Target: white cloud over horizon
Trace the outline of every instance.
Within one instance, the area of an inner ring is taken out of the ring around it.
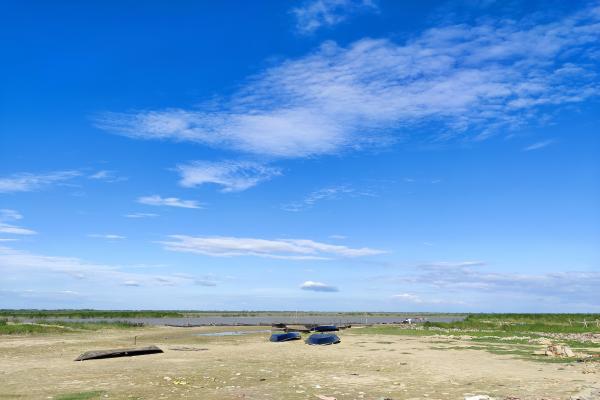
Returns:
[[[168,197],[164,198],[159,195],[152,195],[148,196],[143,196],[138,198],[137,201],[138,203],[147,205],[156,206],[166,206],[184,208],[194,209],[198,209],[202,208],[199,202],[195,200],[186,200],[180,199],[176,197]]]
[[[169,240],[160,242],[166,250],[181,252],[186,252],[218,257],[252,256],[279,259],[296,260],[324,260],[333,257],[360,257],[381,254],[385,251],[368,248],[352,248],[345,246],[327,244],[305,239],[277,239],[273,240],[250,238],[210,236],[206,237],[197,237],[185,235],[170,235]]]
[[[540,298],[551,299],[559,303],[571,302],[600,308],[597,298],[597,289],[600,285],[600,271],[570,271],[527,273],[513,272],[501,272],[490,270],[484,262],[465,261],[464,262],[440,262],[416,265],[412,270],[408,269],[403,275],[380,277],[385,281],[397,284],[408,285],[414,289],[421,287],[434,292],[454,293],[459,295],[455,300],[474,294],[489,296],[504,296],[508,298],[515,296],[532,299]],[[419,296],[414,293],[405,293],[394,297],[403,300],[418,303]],[[421,296],[422,302],[430,301]]]
[[[293,8],[291,12],[296,19],[296,29],[298,33],[305,35],[309,35],[322,28],[334,26],[345,21],[350,17],[360,13],[377,12],[378,8],[373,0],[306,0],[301,6]]]
[[[208,183],[222,186],[222,192],[234,192],[243,191],[281,174],[280,168],[270,167],[260,163],[249,161],[224,161],[218,162],[196,161],[190,163],[178,165],[176,169],[181,175],[180,185],[184,187],[196,187]]]
[[[101,129],[138,139],[167,139],[200,143],[209,146],[272,158],[293,158],[332,154],[382,145],[413,138],[412,130],[426,122],[437,126],[433,133],[415,139],[432,141],[449,140],[482,140],[529,123],[543,116],[549,106],[572,105],[598,95],[600,91],[592,58],[600,36],[600,6],[584,9],[558,20],[542,23],[531,19],[492,21],[434,27],[403,43],[390,40],[365,38],[344,47],[332,42],[325,42],[312,54],[284,61],[249,79],[241,89],[221,104],[190,109],[169,109],[122,113],[106,113],[96,118],[96,125]]]
[[[77,281],[86,281],[92,284],[110,284],[132,286],[126,283],[136,282],[136,286],[158,286],[193,285],[202,278],[191,275],[185,275],[173,273],[169,274],[147,274],[124,271],[123,268],[140,267],[128,265],[111,265],[91,262],[75,257],[51,256],[37,254],[0,245],[0,273],[14,277],[21,275],[25,277],[32,276],[31,274],[54,274],[67,276]]]
[[[321,282],[313,281],[305,281],[304,283],[300,285],[301,290],[320,292],[339,292],[339,289],[335,286],[326,284]]]

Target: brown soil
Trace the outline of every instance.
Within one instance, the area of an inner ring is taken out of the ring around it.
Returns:
[[[329,346],[309,346],[300,341],[281,343],[269,343],[267,333],[225,337],[197,337],[194,333],[232,330],[228,328],[178,328],[154,327],[135,330],[108,330],[99,332],[27,337],[0,337],[0,399],[58,399],[65,394],[100,391],[98,398],[182,399],[317,399],[317,395],[331,396],[339,399],[462,399],[468,395],[485,394],[502,399],[512,396],[522,399],[568,399],[571,395],[594,385],[600,378],[596,362],[591,369],[589,363],[543,363],[519,359],[511,355],[495,355],[482,350],[456,349],[467,344],[448,338],[449,349],[444,349],[439,338],[373,335],[359,335],[349,330],[340,333],[341,344]],[[154,344],[165,350],[163,354],[76,362],[72,360],[85,351],[132,346],[135,334],[139,346]],[[244,327],[239,330],[261,329]]]

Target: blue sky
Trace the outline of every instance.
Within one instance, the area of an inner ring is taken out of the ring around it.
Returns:
[[[600,312],[600,151],[599,125],[600,3],[591,1],[424,1],[412,4],[392,1],[309,0],[288,2],[41,2],[3,2],[0,8],[0,36],[3,60],[0,70],[0,307],[305,310]]]

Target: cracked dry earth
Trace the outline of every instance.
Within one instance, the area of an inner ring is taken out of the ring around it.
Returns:
[[[495,355],[482,350],[456,349],[462,343],[453,339],[451,348],[439,351],[440,338],[355,334],[353,329],[340,332],[341,344],[331,346],[309,346],[300,341],[281,343],[268,342],[268,333],[261,332],[240,336],[194,336],[195,333],[233,330],[224,327],[189,328],[151,327],[133,330],[111,330],[50,336],[0,337],[0,399],[59,399],[66,394],[85,393],[79,398],[146,399],[317,399],[319,395],[339,399],[462,399],[466,396],[484,394],[501,399],[510,397],[522,399],[568,399],[577,393],[595,393],[600,376],[598,365],[574,364],[543,363],[518,359],[510,355]],[[79,354],[89,350],[125,347],[132,347],[135,335],[139,346],[154,344],[165,350],[163,354],[77,362],[73,361]]]

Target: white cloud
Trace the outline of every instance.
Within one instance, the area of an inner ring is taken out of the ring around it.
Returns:
[[[397,294],[392,296],[392,298],[413,303],[419,304],[423,302],[423,300],[418,296],[413,294],[407,293],[403,293],[401,294]]]
[[[196,237],[184,235],[171,235],[169,241],[160,242],[167,250],[200,254],[221,257],[244,256],[253,256],[269,258],[297,260],[320,259],[327,259],[333,257],[357,257],[381,254],[385,251],[368,248],[351,248],[346,246],[326,244],[305,239],[281,239],[271,240],[251,238],[227,237]]]
[[[271,179],[272,177],[280,175],[281,171],[277,168],[267,166],[259,163],[248,161],[231,161],[215,162],[198,161],[187,164],[183,164],[176,167],[181,175],[180,185],[186,187],[194,187],[208,183],[216,184],[222,186],[224,192],[233,192],[242,191],[252,187],[263,181]]]
[[[136,219],[143,218],[149,218],[158,217],[159,215],[160,214],[150,213],[145,213],[138,212],[134,213],[126,214],[125,217],[130,218],[138,218]]]
[[[418,267],[425,269],[447,269],[458,268],[475,267],[484,266],[487,264],[482,261],[457,261],[459,262],[451,261],[442,261],[438,262],[433,262],[419,265]]]
[[[332,234],[334,235],[330,235],[329,238],[339,240],[343,240],[347,238],[347,236],[336,234]]]
[[[88,281],[102,284],[120,282],[132,287],[134,282],[138,286],[150,286],[163,285],[166,280],[173,285],[194,285],[198,277],[191,275],[184,276],[180,274],[162,275],[135,273],[123,271],[123,268],[140,266],[116,265],[110,265],[94,263],[73,257],[48,256],[31,253],[7,247],[0,246],[0,274],[5,277],[21,275],[25,277],[32,277],[40,273],[48,273],[66,275],[74,279]]]
[[[337,287],[320,282],[312,281],[306,281],[299,287],[303,290],[319,292],[338,292],[339,290]]]
[[[0,178],[0,193],[25,192],[40,190],[50,185],[66,181],[81,175],[78,171],[58,171],[42,174],[22,173],[14,174],[8,177]]]
[[[329,41],[307,56],[282,62],[253,77],[226,101],[193,109],[171,109],[144,111],[133,113],[106,113],[96,120],[97,127],[134,138],[187,141],[269,157],[305,157],[343,152],[420,136],[417,140],[481,140],[537,120],[553,106],[574,104],[599,94],[596,62],[590,57],[600,42],[600,13],[597,8],[583,10],[553,22],[539,23],[531,19],[516,21],[504,20],[434,27],[403,43],[385,39],[363,39],[343,47]],[[435,129],[417,129],[426,122]]]
[[[123,180],[127,180],[127,178],[118,176],[117,175],[115,171],[107,170],[101,170],[88,176],[89,179],[98,180],[100,180],[111,183],[125,181]]]
[[[523,148],[523,151],[529,151],[538,150],[548,146],[556,142],[554,141],[556,140],[543,140],[545,141],[540,141],[532,144]]]
[[[33,230],[9,224],[4,223],[0,223],[0,233],[12,234],[23,235],[33,235],[38,233],[34,231]]]
[[[536,273],[495,272],[485,268],[479,268],[485,263],[479,262],[437,262],[439,263],[424,264],[416,266],[413,272],[393,278],[385,277],[387,281],[418,286],[426,286],[438,291],[457,293],[479,292],[489,296],[500,295],[510,296],[515,295],[533,298],[546,297],[552,297],[565,304],[578,302],[600,306],[597,295],[597,289],[600,284],[600,272],[592,271],[571,271]],[[403,296],[407,301],[410,296]]]
[[[123,281],[122,285],[127,286],[133,287],[137,287],[141,286],[141,283],[137,281],[133,280],[128,280],[124,282]]]
[[[95,238],[99,238],[111,240],[121,240],[126,239],[126,237],[121,235],[113,234],[89,234],[88,237]]]
[[[302,200],[282,205],[282,209],[286,211],[297,212],[313,207],[318,202],[326,200],[336,200],[345,197],[372,196],[374,195],[372,193],[364,191],[358,191],[351,187],[343,185],[338,186],[328,187],[314,191],[309,194]]]
[[[298,32],[302,34],[310,34],[323,27],[330,27],[338,24],[346,20],[352,15],[364,12],[377,12],[378,8],[372,0],[308,0],[300,7],[295,8],[291,11],[298,22],[296,26]]]
[[[18,220],[23,218],[23,217],[18,211],[10,209],[0,209],[0,221],[14,220]]]
[[[23,217],[18,211],[10,209],[0,209],[0,233],[10,234],[25,235],[33,235],[38,233],[30,229],[25,228],[10,224],[5,221],[21,220]]]
[[[197,201],[193,200],[184,200],[174,197],[170,197],[164,198],[158,195],[153,195],[149,196],[144,196],[137,199],[138,203],[143,204],[155,206],[167,206],[185,208],[198,209],[202,207]]]

